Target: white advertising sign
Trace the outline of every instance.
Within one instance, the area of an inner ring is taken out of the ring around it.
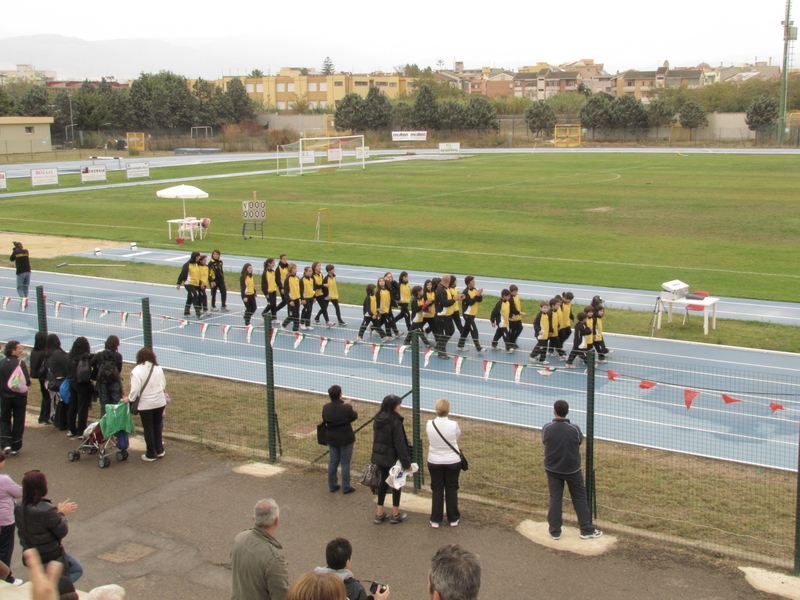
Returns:
[[[106,165],[93,165],[89,166],[81,166],[81,181],[82,183],[94,181],[107,181],[106,172]]]
[[[357,147],[355,153],[356,151],[356,159],[360,160],[369,158],[369,154],[370,148],[366,146]]]
[[[439,143],[439,154],[460,154],[460,143]]]
[[[242,201],[243,219],[249,221],[260,219],[262,220],[266,218],[266,205],[264,201]]]
[[[58,185],[58,168],[46,168],[44,169],[33,169],[30,171],[31,181],[31,186],[34,187],[38,185]]]
[[[342,151],[341,147],[335,147],[327,149],[327,158],[329,162],[341,162],[342,158]]]
[[[315,164],[315,152],[312,150],[305,150],[300,153],[300,164]]]
[[[0,189],[7,189],[7,184],[6,173],[4,172],[0,172]]]
[[[128,162],[126,166],[127,179],[143,177],[150,177],[149,168],[149,162]]]
[[[392,131],[392,137],[393,141],[426,141],[427,137],[427,131]]]

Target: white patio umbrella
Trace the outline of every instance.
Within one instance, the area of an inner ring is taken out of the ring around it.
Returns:
[[[196,187],[188,185],[180,185],[161,190],[157,192],[157,196],[163,198],[180,198],[183,202],[183,218],[186,219],[185,199],[202,198],[208,198],[209,194]]]

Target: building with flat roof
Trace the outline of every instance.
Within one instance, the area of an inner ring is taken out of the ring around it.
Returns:
[[[52,148],[50,126],[54,121],[53,117],[0,117],[0,152],[8,154],[19,153],[50,152]]]

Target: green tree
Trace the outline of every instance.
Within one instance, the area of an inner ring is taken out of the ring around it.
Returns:
[[[619,128],[623,130],[623,140],[627,131],[634,132],[648,129],[648,117],[647,112],[640,99],[636,99],[633,95],[623,95],[615,100],[613,106],[614,124]]]
[[[227,102],[230,111],[229,115],[230,122],[235,123],[252,120],[255,118],[255,112],[253,107],[253,103],[247,93],[244,85],[239,78],[233,78],[228,83],[225,94]]]
[[[552,137],[553,135],[556,122],[556,114],[552,107],[543,100],[540,100],[533,103],[525,110],[524,117],[531,132],[535,135],[542,135],[546,137]]]
[[[392,127],[397,130],[402,131],[411,129],[413,120],[413,106],[404,101],[397,101],[392,108]]]
[[[82,88],[73,96],[73,110],[75,114],[75,124],[78,129],[94,131],[99,130],[110,124],[110,113],[103,97],[93,89],[90,93]]]
[[[264,76],[264,72],[260,69],[256,68],[251,70],[250,74],[249,74],[245,77],[252,78],[263,78]]]
[[[292,98],[293,97],[291,109],[292,113],[298,115],[307,114],[309,111],[309,103],[308,98],[306,94],[299,96],[297,94],[293,94]]]
[[[705,110],[699,103],[692,101],[687,101],[680,108],[679,122],[683,128],[689,129],[690,133],[689,138],[690,142],[693,130],[699,127],[708,125],[707,114]]]
[[[484,96],[474,96],[470,100],[466,110],[467,129],[483,132],[492,131],[499,132],[500,125],[496,110],[492,103]]]
[[[335,74],[334,64],[330,58],[330,57],[326,56],[321,69],[321,74],[327,76]]]
[[[6,92],[4,88],[0,87],[0,116],[13,116],[17,115],[17,112],[13,98]]]
[[[775,132],[775,126],[779,117],[779,104],[777,99],[769,96],[760,96],[750,104],[746,112],[746,123],[750,130],[756,131],[757,136],[764,137],[766,134]]]
[[[438,110],[436,98],[431,87],[426,84],[422,84],[419,89],[414,103],[413,122],[413,126],[420,129],[431,130],[438,129]]]
[[[575,92],[567,92],[553,95],[546,99],[546,103],[551,107],[557,116],[561,118],[561,123],[577,123],[579,119],[580,109],[586,101],[586,96]]]
[[[439,129],[450,132],[456,132],[461,131],[467,128],[467,108],[461,103],[453,99],[446,99],[438,103],[438,115]]]
[[[218,108],[215,98],[215,93],[218,89],[217,87],[206,80],[198,78],[192,85],[193,111],[193,126],[219,126],[221,121],[217,112]]]
[[[54,98],[51,116],[54,118],[54,122],[51,126],[51,132],[56,135],[64,135],[66,139],[73,139],[69,128],[71,123],[70,106],[71,99],[70,94],[63,89],[58,91]]]
[[[660,128],[674,123],[675,117],[675,110],[671,103],[663,99],[656,98],[651,100],[647,107],[648,117],[648,121],[651,126],[656,128],[656,139],[658,139],[658,133]]]
[[[612,103],[607,96],[598,94],[593,94],[581,107],[579,115],[581,126],[592,131],[592,139],[594,140],[596,130],[610,127],[613,121],[612,108]]]
[[[364,100],[358,93],[349,93],[342,98],[338,105],[334,114],[334,120],[336,129],[341,131],[345,130],[362,131],[365,129],[364,120]]]
[[[371,86],[369,90],[363,105],[363,121],[366,129],[377,130],[387,126],[391,122],[392,116],[392,107],[389,98],[376,86]]]
[[[520,115],[524,114],[524,110],[530,105],[531,99],[527,97],[502,96],[502,97],[494,98],[490,100],[498,115]]]
[[[109,112],[109,119],[112,128],[127,129],[131,122],[131,118],[128,88],[113,88],[109,82],[103,79],[97,89],[97,92],[104,100]]]
[[[23,116],[41,117],[50,115],[52,111],[50,107],[51,99],[46,86],[40,85],[36,85],[29,89],[27,93],[21,98],[18,107],[19,114]]]

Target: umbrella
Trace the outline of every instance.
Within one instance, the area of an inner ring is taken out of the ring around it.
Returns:
[[[208,198],[208,193],[207,193],[196,187],[187,185],[180,185],[158,191],[156,196],[163,198],[181,198],[183,201],[183,218],[186,219],[185,198]]]

